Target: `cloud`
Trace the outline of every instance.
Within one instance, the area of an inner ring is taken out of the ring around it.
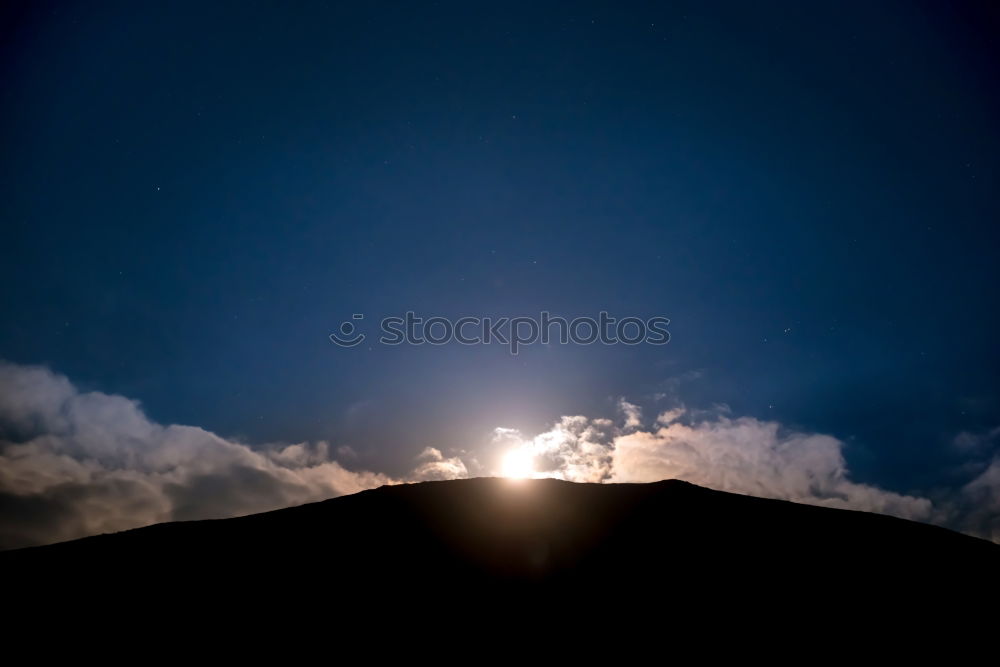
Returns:
[[[832,436],[789,431],[777,423],[748,417],[734,418],[721,414],[680,422],[685,413],[682,407],[661,413],[652,428],[642,429],[637,410],[623,409],[626,418],[622,428],[605,419],[589,419],[582,416],[564,417],[549,431],[528,439],[509,429],[498,429],[496,437],[509,448],[521,448],[534,458],[539,476],[555,477],[572,481],[603,482],[648,482],[674,478],[721,490],[825,506],[872,511],[921,520],[933,520],[937,515],[930,499],[897,493],[850,480],[843,453],[843,443]]]
[[[568,416],[562,418],[551,430],[527,441],[523,440],[519,432],[512,429],[495,429],[494,434],[494,443],[508,451],[515,449],[525,450],[532,459],[537,475],[583,482],[602,482],[609,481],[614,439],[619,430],[610,419],[590,419],[580,416]]]
[[[965,453],[978,453],[991,449],[1000,438],[1000,426],[984,432],[974,432],[964,431],[955,436],[952,441],[952,445],[958,450]]]
[[[619,410],[625,416],[624,429],[634,429],[642,426],[641,410],[638,406],[625,400],[624,398],[620,398],[618,404]]]
[[[417,458],[420,463],[410,475],[410,481],[425,481],[455,479],[468,477],[468,470],[466,464],[458,457],[445,458],[440,450],[427,446]]]
[[[320,500],[399,481],[375,472],[349,470],[336,460],[326,442],[248,446],[197,427],[159,424],[148,419],[137,402],[121,396],[78,391],[67,378],[46,369],[0,362],[0,549],[47,543],[167,521],[237,516]],[[675,478],[721,490],[833,507],[871,511],[941,523],[1000,542],[1000,454],[991,451],[997,431],[957,436],[956,448],[979,451],[970,482],[932,503],[925,497],[902,494],[852,480],[844,456],[844,443],[832,436],[789,429],[776,422],[735,416],[723,405],[707,411],[678,407],[661,412],[651,423],[644,423],[640,407],[621,398],[617,405],[622,421],[565,415],[548,430],[531,438],[507,427],[493,430],[493,450],[521,452],[531,459],[537,475],[582,482],[644,482]],[[426,447],[405,481],[452,479],[498,472],[484,468],[470,451],[458,451],[446,456],[439,448]],[[336,449],[341,460],[357,458],[352,449]]]
[[[686,414],[687,410],[683,407],[678,407],[661,412],[656,419],[656,423],[665,426],[678,420]]]
[[[714,419],[684,424],[671,419],[652,430],[625,434],[615,440],[610,481],[648,482],[668,478],[682,479],[712,488],[762,497],[778,498],[817,505],[879,512],[912,519],[929,520],[935,515],[929,499],[896,493],[874,486],[855,482],[850,479],[843,454],[843,442],[827,435],[787,431],[777,423],[748,417],[734,418],[720,416]]]
[[[196,427],[158,424],[147,418],[136,401],[98,392],[79,392],[67,379],[46,369],[0,362],[0,549],[46,543],[166,521],[228,517],[315,501],[393,482],[383,474],[350,471],[331,458],[325,442],[275,445],[255,449]]]
[[[962,488],[962,496],[960,500],[961,527],[967,532],[987,538],[1000,543],[1000,456],[996,456],[984,471]]]

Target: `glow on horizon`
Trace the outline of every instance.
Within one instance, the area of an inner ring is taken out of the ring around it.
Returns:
[[[536,473],[534,465],[534,454],[529,450],[525,448],[517,448],[509,451],[504,455],[501,468],[501,473],[503,477],[515,479],[522,479],[535,477]]]

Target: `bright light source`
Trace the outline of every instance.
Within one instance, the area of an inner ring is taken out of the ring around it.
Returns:
[[[533,476],[535,472],[534,467],[534,457],[532,453],[525,449],[515,449],[506,453],[503,459],[502,466],[502,476],[509,478],[528,478]]]

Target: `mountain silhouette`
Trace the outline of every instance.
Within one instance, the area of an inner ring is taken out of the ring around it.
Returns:
[[[0,553],[7,605],[28,618],[65,614],[79,624],[127,609],[156,620],[200,617],[220,628],[287,615],[365,632],[392,624],[421,625],[529,623],[553,630],[590,622],[605,633],[609,623],[629,628],[673,618],[687,624],[734,615],[743,627],[800,624],[809,620],[866,619],[868,624],[911,618],[924,623],[936,618],[952,622],[987,597],[995,605],[1000,561],[1000,546],[942,528],[870,513],[831,509],[715,491],[680,481],[639,484],[583,484],[560,481],[481,478],[382,487],[317,503],[238,518],[169,523],[63,543]]]

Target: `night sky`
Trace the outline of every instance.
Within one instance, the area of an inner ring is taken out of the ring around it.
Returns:
[[[497,426],[531,437],[574,415],[619,422],[634,405],[647,432],[661,411],[684,406],[689,422],[745,419],[836,439],[853,482],[948,503],[957,490],[996,471],[992,499],[1000,505],[1000,444],[1000,351],[998,347],[1000,108],[998,14],[983,4],[920,2],[796,3],[518,3],[37,2],[4,9],[0,77],[0,220],[0,355],[9,369],[0,429],[7,448],[39,435],[9,407],[29,400],[17,373],[40,366],[87,392],[131,398],[152,423],[192,425],[262,452],[275,443],[329,443],[329,456],[348,469],[404,478],[427,447],[493,468]],[[531,345],[514,357],[501,345],[335,346],[327,336],[358,312],[367,326],[410,310],[425,316],[611,315],[670,318],[669,345]],[[44,496],[7,488],[9,497]]]

